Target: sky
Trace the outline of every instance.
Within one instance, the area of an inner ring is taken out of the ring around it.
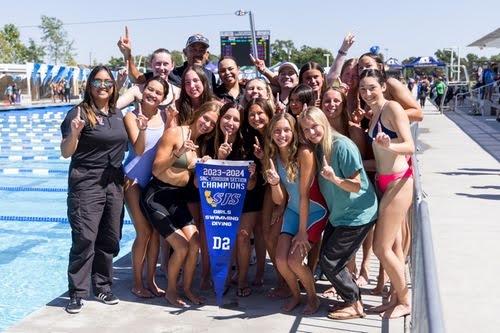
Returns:
[[[371,46],[378,45],[382,53],[400,60],[413,56],[432,56],[437,49],[460,47],[460,54],[474,53],[480,56],[489,56],[500,53],[500,49],[488,48],[481,50],[476,47],[467,49],[467,45],[499,27],[500,0],[432,0],[409,1],[405,0],[352,1],[316,0],[299,1],[267,0],[223,0],[203,1],[183,0],[179,1],[159,0],[154,1],[106,0],[58,1],[54,0],[34,1],[6,1],[2,6],[0,26],[11,23],[19,27],[22,40],[26,42],[30,37],[40,43],[41,32],[38,27],[42,15],[55,17],[68,24],[64,26],[69,38],[74,40],[77,63],[89,64],[90,59],[105,63],[113,56],[120,57],[116,43],[124,30],[124,25],[128,26],[134,54],[149,54],[155,49],[162,47],[172,50],[183,50],[188,37],[194,33],[203,33],[210,41],[210,53],[220,55],[220,31],[250,30],[249,16],[237,16],[233,13],[239,9],[252,11],[256,30],[271,30],[271,42],[277,40],[292,40],[297,48],[303,45],[328,49],[335,55],[346,33],[353,32],[357,40],[348,54],[355,56],[367,52]],[[123,22],[100,23],[89,23],[110,20]]]

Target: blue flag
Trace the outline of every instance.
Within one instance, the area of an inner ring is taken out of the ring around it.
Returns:
[[[221,305],[227,276],[238,229],[241,214],[246,193],[249,175],[248,166],[252,161],[240,161],[210,160],[203,163],[197,163],[196,170],[201,201],[202,212],[206,233],[207,244],[210,260],[212,278],[218,304]]]

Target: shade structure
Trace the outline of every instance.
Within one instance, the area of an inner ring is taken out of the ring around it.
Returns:
[[[470,47],[481,47],[479,48],[487,47],[500,48],[500,28],[497,28],[497,29],[480,38],[467,46]]]

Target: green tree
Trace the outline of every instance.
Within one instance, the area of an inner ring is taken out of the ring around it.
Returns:
[[[18,28],[13,24],[6,24],[0,31],[0,62],[11,63],[24,63],[25,61],[26,47],[22,43],[20,39],[20,34]]]
[[[322,48],[315,48],[308,46],[303,45],[300,50],[295,52],[291,55],[291,60],[300,68],[304,64],[310,61],[316,62],[322,65],[322,66],[326,66],[326,59],[325,54],[329,54],[330,66],[334,61],[334,57],[330,51]]]
[[[277,40],[271,44],[271,65],[283,61],[291,61],[292,57],[297,51],[297,49],[294,44],[292,40]]]
[[[174,50],[172,51],[171,52],[172,59],[174,62],[176,67],[177,66],[181,66],[184,62],[184,57],[182,52],[180,51]]]
[[[108,60],[107,65],[108,66],[114,68],[122,67],[125,66],[124,60],[123,57],[113,57],[113,56]]]
[[[49,60],[57,64],[61,61],[65,63],[74,63],[74,55],[73,40],[68,40],[68,34],[63,28],[63,22],[55,17],[49,17],[42,14],[40,28],[42,31],[42,38]]]
[[[34,40],[30,38],[28,42],[28,45],[25,50],[25,60],[28,62],[43,62],[43,59],[45,55],[45,52],[43,46],[39,45],[38,46]]]

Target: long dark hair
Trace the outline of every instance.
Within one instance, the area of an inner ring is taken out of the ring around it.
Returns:
[[[83,101],[79,105],[79,106],[83,112],[84,117],[88,122],[93,129],[97,124],[97,120],[95,111],[96,109],[96,105],[91,93],[92,86],[91,82],[95,79],[95,77],[99,72],[103,70],[107,72],[110,78],[113,83],[113,90],[109,99],[108,102],[109,113],[116,113],[115,107],[118,96],[116,82],[109,68],[105,66],[100,65],[93,68],[89,75],[85,88]]]
[[[303,77],[304,73],[310,70],[318,70],[321,74],[323,78],[323,82],[319,95],[319,97],[321,97],[326,89],[327,85],[325,76],[325,72],[322,66],[316,62],[310,61],[303,65],[300,70],[299,75],[299,83],[304,83]]]
[[[243,141],[243,135],[244,111],[241,105],[235,102],[228,102],[222,106],[219,112],[219,119],[215,131],[214,145],[213,146],[214,154],[213,158],[217,158],[217,153],[220,146],[225,140],[225,136],[220,128],[220,122],[221,120],[229,109],[235,109],[239,112],[240,118],[240,126],[236,134],[235,140],[232,145],[232,150],[228,158],[229,159],[235,158],[236,159],[244,159],[246,158],[244,146]]]
[[[212,92],[210,87],[205,73],[202,67],[197,65],[189,66],[184,70],[182,75],[181,82],[181,90],[180,95],[178,101],[178,110],[179,112],[178,117],[180,124],[184,124],[189,122],[193,115],[193,108],[191,99],[187,93],[185,87],[185,77],[187,72],[191,70],[195,72],[199,78],[203,85],[204,90],[200,98],[200,106],[206,102],[213,100]]]

